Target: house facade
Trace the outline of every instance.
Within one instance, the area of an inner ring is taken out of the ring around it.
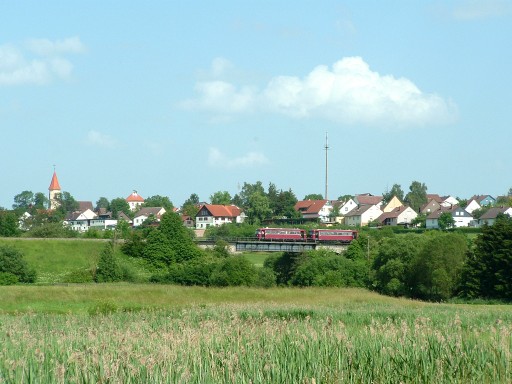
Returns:
[[[156,222],[160,221],[162,215],[166,212],[165,208],[161,207],[142,207],[135,215],[133,221],[133,227],[138,227],[148,219],[153,218]]]
[[[485,225],[489,225],[489,226],[494,224],[498,215],[503,214],[505,214],[511,217],[512,217],[512,207],[495,207],[491,208],[480,217],[478,221],[478,225],[481,226]]]
[[[364,205],[355,208],[347,214],[345,216],[345,224],[349,226],[356,227],[366,226],[370,222],[377,219],[383,213],[378,206],[374,205]]]
[[[131,211],[134,212],[138,210],[144,203],[145,199],[136,192],[135,190],[125,199],[129,206]]]
[[[399,206],[391,211],[383,212],[377,219],[381,224],[385,226],[389,225],[390,226],[394,226],[401,225],[406,226],[410,225],[413,220],[417,217],[418,213],[410,207],[403,206]]]
[[[452,217],[454,222],[452,227],[466,227],[470,226],[473,221],[473,216],[460,206],[453,206],[448,208],[442,207],[438,210],[429,214],[426,219],[426,229],[439,229],[439,220],[440,216],[444,213],[450,213]]]
[[[195,219],[195,229],[204,229],[210,226],[219,226],[228,223],[242,223],[245,219],[245,214],[237,206],[231,205],[230,206],[224,205],[218,205],[204,204],[200,207]]]
[[[299,201],[295,204],[294,209],[300,213],[304,219],[319,219],[321,222],[326,223],[331,221],[330,217],[334,207],[332,201],[328,200],[302,200],[304,201]]]

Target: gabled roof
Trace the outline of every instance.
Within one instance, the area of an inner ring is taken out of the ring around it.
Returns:
[[[371,208],[375,206],[376,205],[362,205],[357,207],[356,207],[350,211],[346,214],[345,213],[345,217],[359,216],[361,215]]]
[[[81,212],[83,212],[89,209],[92,211],[94,211],[93,205],[91,201],[78,201],[79,206],[78,210]]]
[[[433,200],[434,200],[439,203],[443,202],[446,199],[444,199],[438,194],[427,194],[426,196],[428,201]]]
[[[383,214],[379,216],[377,220],[381,222],[389,218],[398,218],[405,210],[409,208],[410,207],[404,206],[399,206],[401,207],[397,207],[392,210],[388,212],[384,212]]]
[[[510,210],[511,214],[512,212],[512,208],[510,207],[492,207],[480,217],[480,220],[490,219],[494,219],[500,214],[505,213]]]
[[[358,204],[363,205],[379,205],[382,201],[383,197],[381,196],[375,196],[368,194],[363,194],[361,195],[355,195],[354,199]]]
[[[160,212],[163,209],[165,213],[165,209],[162,207],[142,207],[135,215],[135,217],[145,216],[148,217],[151,215],[157,216]]]
[[[480,204],[483,200],[489,197],[490,198],[493,200],[495,199],[492,196],[488,195],[475,195],[468,201],[470,201],[474,200]]]
[[[137,191],[133,191],[133,193],[129,195],[126,199],[127,202],[139,202],[143,203],[144,202],[144,198],[139,195],[138,195]]]
[[[295,209],[296,210],[306,214],[318,214],[323,207],[324,207],[328,200],[322,199],[324,200],[305,200],[297,202],[294,207]]]
[[[55,171],[54,171],[50,185],[48,189],[49,189],[49,191],[57,190],[61,190],[61,188],[59,184],[57,176]]]
[[[241,210],[237,206],[233,205],[220,205],[204,204],[200,207],[199,212],[203,209],[203,207],[207,209],[213,217],[231,217],[235,218],[240,216]]]

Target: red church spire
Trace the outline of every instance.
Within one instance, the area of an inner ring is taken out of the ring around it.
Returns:
[[[49,188],[48,187],[49,191],[56,190],[61,190],[56,173],[55,169],[53,175]]]

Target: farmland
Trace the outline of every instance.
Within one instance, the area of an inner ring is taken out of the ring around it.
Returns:
[[[36,240],[0,240],[22,250],[29,265],[39,270],[36,285],[0,286],[0,383],[39,382],[107,382],[114,383],[165,382],[306,383],[430,383],[435,381],[439,383],[508,383],[512,374],[512,313],[510,305],[492,305],[432,303],[382,296],[364,289],[348,288],[265,288],[244,287],[212,288],[140,283],[70,284],[66,280],[92,268],[98,259],[103,243],[94,241]],[[142,283],[151,272],[148,266],[119,253],[120,260],[134,270]],[[254,265],[261,266],[266,255],[252,254],[249,258]]]
[[[0,382],[22,382],[30,380],[44,382],[215,382],[257,383],[278,382],[332,383],[337,382],[441,382],[508,382],[511,374],[512,314],[509,306],[434,304],[384,297],[361,289],[303,288],[211,288],[124,284],[87,284],[51,286],[14,286],[1,288],[0,321]]]

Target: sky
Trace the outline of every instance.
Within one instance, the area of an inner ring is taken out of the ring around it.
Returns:
[[[512,97],[512,1],[495,0],[425,1],[220,1],[210,2],[174,1],[130,2],[120,1],[45,1],[1,2],[0,7],[0,207],[11,209],[15,196],[25,190],[47,194],[54,168],[62,188],[76,199],[95,202],[101,197],[125,198],[135,189],[142,197],[167,196],[178,207],[193,193],[206,203],[216,191],[239,192],[244,183],[274,183],[278,189],[293,191],[299,200],[312,193],[326,194],[326,136],[328,140],[328,198],[365,193],[380,195],[397,183],[407,193],[413,180],[426,184],[429,193],[467,198],[476,194],[505,195],[512,185],[511,115]]]

